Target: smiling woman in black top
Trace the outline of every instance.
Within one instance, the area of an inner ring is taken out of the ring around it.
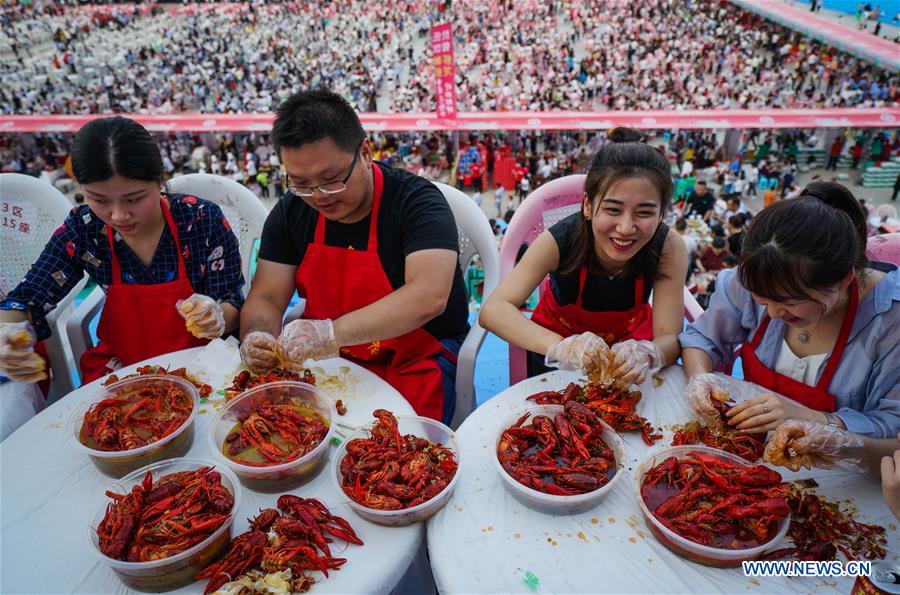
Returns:
[[[610,136],[613,142],[601,148],[594,158],[585,182],[582,209],[540,235],[482,308],[480,324],[502,338],[529,351],[529,375],[541,373],[552,367],[590,372],[612,344],[621,380],[641,383],[649,371],[674,362],[679,354],[677,336],[683,320],[683,283],[687,270],[687,252],[682,238],[661,221],[672,200],[673,188],[667,159],[655,149],[641,142],[640,134],[628,129],[615,129]],[[529,321],[517,309],[543,280],[544,285],[540,303]],[[648,301],[651,291],[654,295],[652,309]]]

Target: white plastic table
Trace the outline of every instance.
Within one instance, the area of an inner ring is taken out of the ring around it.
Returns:
[[[100,473],[85,455],[75,450],[69,421],[73,411],[97,388],[94,382],[67,395],[30,420],[0,444],[0,522],[2,526],[0,593],[109,593],[129,591],[110,569],[89,553],[88,520],[112,480]],[[404,576],[423,544],[424,526],[384,527],[369,522],[356,515],[346,503],[347,499],[333,483],[330,460],[313,480],[288,492],[323,500],[334,512],[348,520],[366,545],[339,547],[336,556],[347,558],[347,564],[313,586],[316,593],[385,593],[393,589]],[[340,358],[318,362],[317,384],[336,399],[342,399],[349,411],[338,420],[352,425],[369,422],[373,409],[384,408],[399,414],[415,413],[406,400],[390,385],[363,368]],[[191,374],[201,369],[199,376],[230,378],[235,371],[236,347],[219,341],[214,353],[199,347],[157,357],[116,372],[121,377],[147,362],[175,368],[186,366]],[[241,506],[233,525],[232,536],[248,529],[247,518],[255,515],[260,508],[275,507],[279,494],[261,494],[242,488]],[[194,444],[186,457],[212,459],[206,434],[219,397],[202,406],[196,420]],[[176,593],[201,593],[207,581],[197,581]],[[319,580],[321,573],[312,573]]]
[[[724,592],[728,593],[817,592],[826,589],[848,594],[854,578],[746,578],[740,568],[717,569],[690,562],[669,551],[651,534],[640,511],[633,472],[651,451],[671,444],[671,425],[688,421],[692,414],[682,394],[686,379],[680,367],[671,367],[663,372],[664,384],[654,389],[652,379],[640,387],[644,396],[637,409],[657,427],[664,427],[664,438],[651,447],[644,445],[639,432],[621,433],[626,452],[625,475],[595,509],[573,516],[553,516],[531,510],[511,496],[501,481],[493,461],[496,436],[501,422],[524,404],[527,396],[541,391],[563,389],[570,381],[584,381],[573,373],[554,372],[523,381],[495,396],[469,416],[456,433],[465,458],[456,492],[443,510],[429,521],[427,529],[428,549],[436,583],[441,593],[693,593]],[[860,473],[824,471],[794,473],[778,468],[786,479],[813,477],[819,482],[818,492],[830,500],[850,498],[863,513],[862,520],[888,527],[888,559],[897,559],[900,543],[896,523],[883,501],[879,481]],[[740,381],[738,401],[757,393],[754,386]],[[540,582],[535,590],[524,582],[524,572],[531,572]]]

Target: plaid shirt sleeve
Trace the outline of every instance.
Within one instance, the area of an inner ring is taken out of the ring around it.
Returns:
[[[0,309],[29,311],[39,341],[47,338],[52,334],[46,319],[47,314],[55,308],[56,304],[66,296],[82,278],[84,274],[76,247],[79,243],[79,209],[75,208],[70,213],[62,225],[56,229],[38,259],[32,266],[22,281],[8,295],[0,304]]]
[[[194,253],[200,256],[192,261],[189,272],[195,292],[208,296],[220,302],[228,302],[240,310],[244,301],[242,290],[244,282],[240,251],[237,239],[219,206],[207,201],[198,201],[197,216],[192,223],[200,228],[191,230],[191,236],[196,238]]]

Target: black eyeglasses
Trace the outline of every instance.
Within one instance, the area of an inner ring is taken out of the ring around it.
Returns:
[[[316,186],[300,186],[294,185],[288,178],[287,187],[290,192],[301,197],[308,198],[314,196],[316,190],[323,194],[334,194],[342,192],[347,188],[346,183],[349,179],[355,167],[359,157],[361,147],[364,141],[361,141],[354,152],[354,156],[346,175],[342,180],[330,182]]]

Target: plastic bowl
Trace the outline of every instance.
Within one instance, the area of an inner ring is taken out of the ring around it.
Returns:
[[[225,549],[230,540],[232,523],[240,507],[241,494],[236,475],[227,469],[216,467],[222,478],[222,485],[234,495],[234,502],[230,517],[212,534],[203,541],[186,550],[168,558],[147,562],[129,562],[113,559],[101,553],[96,529],[105,515],[109,499],[105,495],[96,508],[87,529],[91,552],[99,560],[109,566],[128,587],[142,591],[159,592],[172,590],[194,582],[194,576],[218,557]],[[107,489],[122,493],[128,493],[134,485],[140,483],[148,469],[153,473],[154,481],[161,476],[182,471],[193,471],[205,466],[215,466],[210,460],[179,458],[152,464],[136,471],[111,484]]]
[[[324,393],[311,384],[294,381],[279,381],[258,386],[246,391],[228,402],[215,416],[209,430],[209,445],[217,461],[234,472],[246,488],[259,492],[280,492],[297,486],[314,476],[324,463],[334,430],[333,423],[335,417],[333,401]],[[223,451],[225,438],[241,417],[247,415],[255,406],[270,402],[293,403],[311,408],[321,415],[328,427],[328,431],[322,442],[304,456],[288,462],[272,465],[245,465],[228,458]]]
[[[74,442],[76,449],[87,454],[99,471],[105,475],[115,478],[119,478],[137,469],[158,461],[183,456],[191,449],[194,435],[194,422],[199,406],[199,392],[192,383],[180,377],[168,375],[147,375],[127,378],[107,386],[100,386],[88,401],[74,411],[70,423],[74,436]],[[133,449],[121,451],[106,451],[93,449],[83,444],[79,438],[85,414],[94,403],[142,387],[159,384],[175,386],[187,393],[193,401],[193,408],[187,420],[171,434],[153,443]]]
[[[616,472],[610,480],[598,489],[581,494],[566,496],[547,494],[524,485],[507,473],[500,463],[496,453],[503,432],[514,424],[525,412],[530,412],[531,416],[526,424],[536,415],[545,415],[552,418],[557,414],[564,411],[564,405],[534,405],[520,408],[502,422],[493,443],[494,452],[492,458],[504,485],[517,500],[528,507],[545,513],[557,515],[568,515],[582,513],[595,507],[609,494],[623,474],[624,453],[622,440],[612,428],[601,420],[604,430],[601,436],[606,443],[613,451],[616,464]]]
[[[377,524],[391,526],[401,526],[420,522],[429,518],[439,511],[449,500],[455,488],[460,474],[461,466],[460,450],[453,431],[441,422],[426,417],[398,415],[397,418],[400,435],[411,434],[447,448],[453,452],[458,466],[455,474],[446,487],[431,499],[418,505],[400,510],[380,510],[367,507],[348,497],[349,506],[359,515]],[[340,465],[346,454],[346,444],[355,438],[367,438],[377,421],[359,429],[345,439],[339,447],[332,466],[332,475],[339,493],[346,495],[341,486],[342,480]]]
[[[762,555],[764,551],[777,546],[786,535],[790,522],[790,515],[781,521],[781,525],[773,538],[766,543],[755,547],[743,549],[722,549],[696,543],[677,534],[666,527],[650,512],[640,492],[645,473],[669,457],[675,456],[681,459],[691,452],[699,452],[709,454],[724,460],[750,467],[755,465],[740,457],[725,451],[704,446],[686,445],[665,448],[653,453],[641,463],[635,473],[637,499],[640,506],[646,523],[657,539],[673,552],[689,560],[705,565],[724,568],[738,566],[744,561],[754,560]]]

